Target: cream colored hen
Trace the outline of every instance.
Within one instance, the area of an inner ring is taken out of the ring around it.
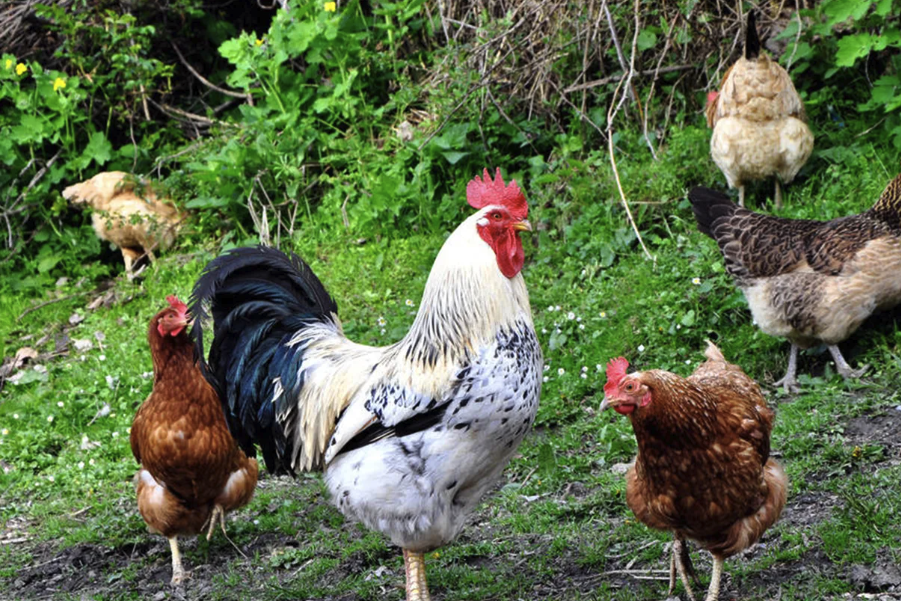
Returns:
[[[760,49],[754,14],[752,10],[748,13],[744,55],[726,72],[719,92],[709,93],[706,113],[708,126],[712,128],[711,153],[713,160],[726,177],[730,187],[739,188],[739,205],[744,206],[745,182],[775,177],[775,201],[777,208],[782,206],[780,182],[790,183],[810,156],[813,146],[813,136],[807,124],[804,106],[787,72]]]
[[[92,224],[99,238],[115,244],[122,252],[127,276],[130,280],[134,278],[134,263],[145,254],[155,261],[154,250],[168,248],[174,241],[180,224],[185,216],[168,201],[158,198],[150,185],[124,172],[115,171],[101,173],[83,182],[64,188],[63,197],[74,204],[86,204],[92,207]]]

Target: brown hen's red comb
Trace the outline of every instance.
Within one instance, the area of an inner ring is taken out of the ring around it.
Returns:
[[[604,387],[604,391],[608,394],[619,385],[621,381],[626,375],[629,363],[625,358],[619,357],[608,362],[606,370],[607,382]]]
[[[490,205],[500,205],[506,207],[515,219],[525,219],[528,212],[528,203],[514,179],[507,186],[503,181],[500,168],[497,168],[495,178],[493,182],[486,167],[481,180],[478,175],[467,184],[467,201],[474,209],[480,209]]]
[[[170,305],[170,307],[182,314],[187,314],[188,308],[186,304],[180,300],[178,298],[176,295],[170,295],[165,298]]]

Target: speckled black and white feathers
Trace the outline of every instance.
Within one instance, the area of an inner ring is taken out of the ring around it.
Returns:
[[[197,354],[203,358],[203,326],[210,311],[215,325],[208,361],[203,362],[205,375],[221,398],[231,432],[247,454],[255,456],[254,443],[259,443],[268,469],[278,473],[291,466],[284,458],[292,455],[291,443],[275,419],[279,405],[274,402],[276,385],[295,393],[303,385],[298,376],[303,359],[303,352],[294,352],[284,344],[311,323],[335,324],[337,306],[308,265],[295,255],[288,256],[276,249],[259,246],[231,250],[210,263],[194,287],[191,313],[197,317],[195,330]],[[291,393],[279,396],[279,402],[285,404],[291,397]]]

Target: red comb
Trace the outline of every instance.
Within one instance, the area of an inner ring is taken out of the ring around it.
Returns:
[[[486,167],[481,180],[478,175],[467,184],[467,201],[474,209],[480,209],[490,205],[500,205],[506,207],[515,219],[525,219],[528,212],[528,203],[514,179],[507,186],[503,181],[500,168],[496,170],[495,178],[493,182]]]
[[[708,92],[707,97],[707,104],[709,105],[716,101],[719,95],[718,91],[713,90],[713,91]]]
[[[179,300],[176,295],[170,295],[165,298],[171,307],[180,313],[185,314],[188,312],[188,308],[186,304]]]
[[[604,387],[604,391],[608,394],[619,385],[621,381],[626,375],[629,363],[625,358],[619,357],[608,362],[606,370],[607,382]]]

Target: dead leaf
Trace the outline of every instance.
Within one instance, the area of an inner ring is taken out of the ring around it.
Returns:
[[[80,323],[84,320],[83,316],[77,313],[74,313],[69,317],[68,322],[72,325],[76,325]]]

